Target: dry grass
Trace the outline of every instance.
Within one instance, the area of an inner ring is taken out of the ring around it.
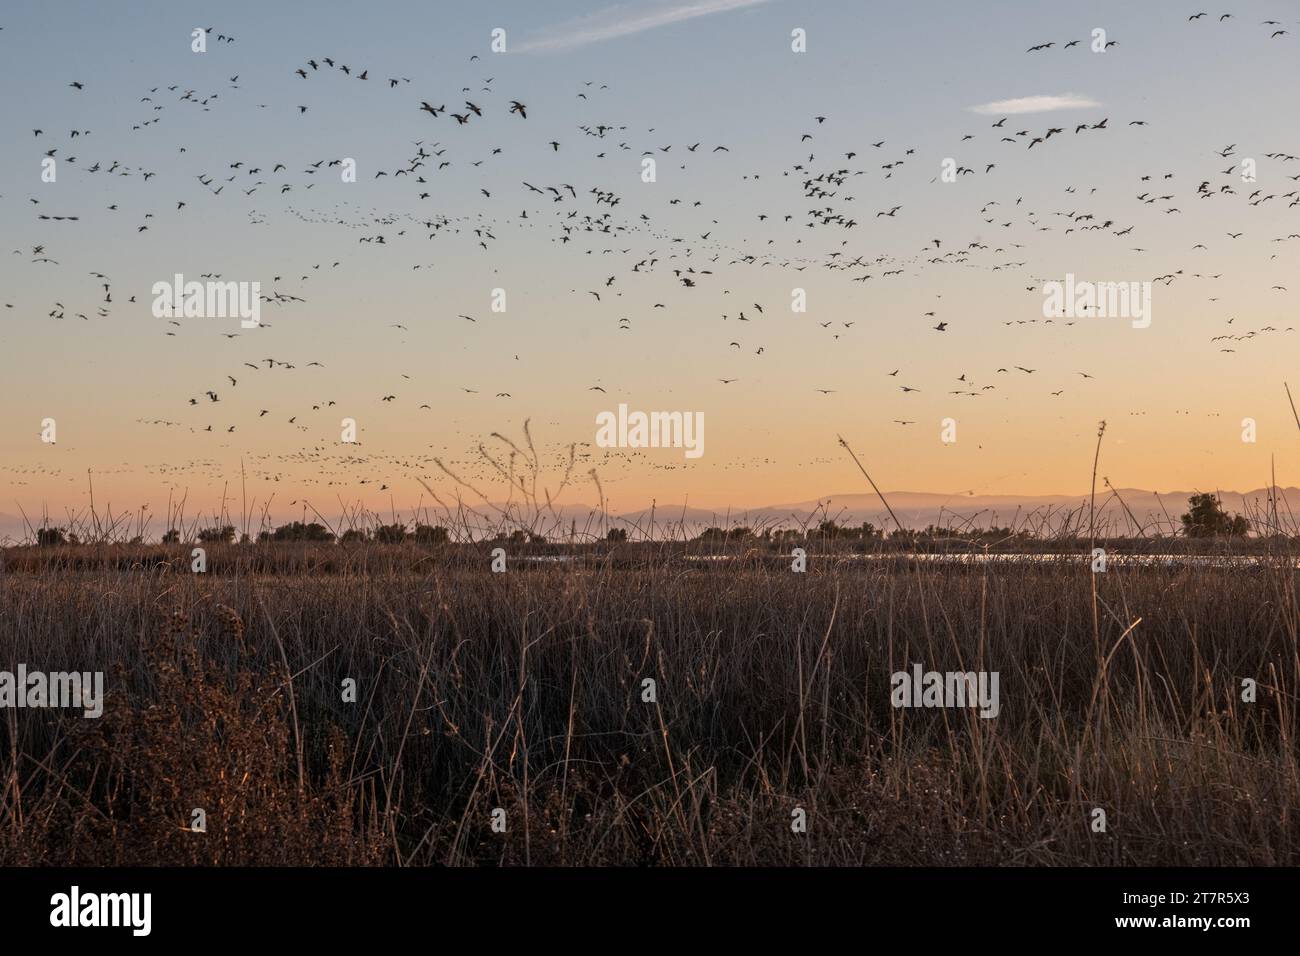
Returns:
[[[787,561],[688,562],[653,550],[593,552],[574,564],[515,565],[505,574],[488,574],[486,550],[323,546],[212,548],[207,575],[188,573],[188,548],[102,549],[94,560],[30,559],[35,549],[7,553],[0,583],[0,668],[106,671],[105,716],[96,722],[56,711],[10,710],[0,714],[0,863],[287,864],[1292,864],[1300,860],[1296,696],[1300,681],[1296,571],[1290,567],[1123,569],[1092,577],[1086,563],[934,568],[904,560],[814,562],[806,574],[790,573]],[[893,710],[888,675],[916,662],[937,670],[998,670],[1002,713],[984,721],[968,710]],[[206,810],[207,833],[187,832],[192,808]],[[1240,701],[1241,678],[1259,681],[1258,702]],[[792,808],[807,810],[808,833],[791,833]],[[1092,808],[1107,811],[1107,833],[1090,831]],[[642,679],[657,681],[658,703],[642,702]],[[506,810],[507,833],[489,828],[494,807]],[[357,680],[357,703],[341,700],[344,679]]]

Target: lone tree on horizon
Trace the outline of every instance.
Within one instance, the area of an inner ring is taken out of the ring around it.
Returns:
[[[44,527],[37,530],[37,544],[41,546],[49,546],[60,545],[68,543],[68,539],[65,533],[64,529],[56,527]]]
[[[1184,532],[1189,537],[1196,538],[1245,535],[1249,529],[1249,521],[1241,515],[1228,515],[1223,509],[1221,501],[1214,495],[1207,493],[1200,493],[1192,496],[1189,500],[1189,512],[1181,516]]]

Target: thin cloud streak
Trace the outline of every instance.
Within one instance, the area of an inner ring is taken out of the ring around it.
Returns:
[[[575,48],[634,34],[700,17],[766,4],[772,0],[698,0],[658,9],[647,13],[638,13],[626,6],[613,7],[552,27],[539,36],[525,41],[516,48],[516,52],[551,52]]]
[[[1100,103],[1090,97],[1073,94],[1039,95],[998,101],[970,107],[971,111],[987,115],[1008,115],[1047,112],[1061,110],[1100,107]]]

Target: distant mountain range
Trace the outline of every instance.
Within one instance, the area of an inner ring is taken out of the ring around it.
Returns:
[[[975,495],[891,491],[883,494],[902,526],[917,529],[932,525],[947,526],[1036,528],[1057,530],[1069,522],[1088,527],[1089,495]],[[890,531],[894,527],[888,511],[876,494],[851,493],[783,505],[734,510],[657,508],[654,518],[656,524],[684,522],[687,528],[736,525],[794,527],[829,519],[841,525],[857,526],[865,521]],[[1096,522],[1099,530],[1107,529],[1117,534],[1132,533],[1139,525],[1149,533],[1181,526],[1180,518],[1194,492],[1099,488],[1096,497]],[[1244,514],[1268,513],[1271,489],[1261,488],[1245,492],[1217,491],[1226,511]],[[1300,487],[1277,488],[1277,509],[1284,526],[1290,524],[1292,516],[1300,520]],[[644,527],[650,520],[649,508],[620,515],[618,519]]]
[[[1089,495],[976,495],[891,491],[884,494],[898,520],[905,528],[920,529],[930,525],[979,528],[995,526],[1055,532],[1065,527],[1088,530]],[[890,531],[894,524],[878,495],[854,493],[756,508],[714,509],[662,505],[654,510],[653,524],[657,534],[680,525],[691,535],[709,526],[730,527],[744,525],[756,528],[789,528],[813,526],[828,518],[843,526],[857,526],[865,522]],[[1098,489],[1096,504],[1097,533],[1130,534],[1140,525],[1147,533],[1178,528],[1192,491],[1159,492],[1127,488],[1114,490]],[[1270,488],[1260,488],[1245,492],[1218,491],[1226,511],[1252,516],[1269,512]],[[595,530],[599,517],[591,505],[571,504],[556,508],[566,529],[571,521],[582,532]],[[1278,487],[1277,510],[1284,528],[1300,518],[1300,487]],[[610,525],[651,529],[651,508],[609,514]],[[26,532],[20,517],[0,512],[0,541],[22,539]],[[292,520],[299,515],[273,518],[276,525]],[[543,522],[548,531],[556,521]],[[155,536],[163,529],[152,529]]]

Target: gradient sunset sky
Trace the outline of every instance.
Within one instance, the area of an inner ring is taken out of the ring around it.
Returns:
[[[1107,421],[1101,471],[1121,488],[1253,488],[1300,481],[1300,442],[1282,382],[1299,392],[1300,132],[1300,11],[1294,3],[907,3],[679,0],[648,3],[73,3],[9,0],[0,14],[0,105],[5,145],[0,174],[0,374],[6,411],[0,433],[0,513],[84,508],[91,469],[97,502],[161,512],[170,492],[210,510],[247,475],[248,494],[262,501],[362,502],[382,512],[455,489],[434,458],[496,499],[505,489],[477,449],[510,452],[492,432],[522,445],[526,418],[553,490],[576,442],[578,476],[563,500],[594,504],[593,467],[613,511],[668,504],[744,508],[867,490],[835,436],[843,434],[884,490],[1040,494],[1086,490],[1099,420]],[[304,300],[264,306],[259,330],[225,318],[156,319],[150,287],[176,274],[212,274]],[[1042,284],[1071,274],[1093,281],[1155,281],[1150,328],[1118,318],[1044,322]],[[706,454],[595,448],[595,415],[618,407],[704,413]],[[356,418],[361,445],[340,443],[341,418]],[[212,28],[206,54],[190,51],[193,28]],[[41,161],[53,149],[58,180],[43,183]],[[975,171],[943,182],[944,159]],[[645,153],[657,161],[657,182],[641,181]],[[57,443],[40,441],[44,418],[57,421]],[[941,441],[942,419],[957,420],[957,442]],[[490,50],[492,29],[505,29],[507,53]],[[356,159],[356,183],[328,163]],[[807,312],[791,311],[793,289],[807,290]],[[490,311],[494,288],[506,290],[507,311]],[[1257,421],[1257,442],[1241,441],[1245,417]],[[791,51],[794,29],[806,30],[807,52]],[[1116,45],[1091,52],[1096,27]],[[1256,161],[1256,182],[1242,181],[1245,158]]]

